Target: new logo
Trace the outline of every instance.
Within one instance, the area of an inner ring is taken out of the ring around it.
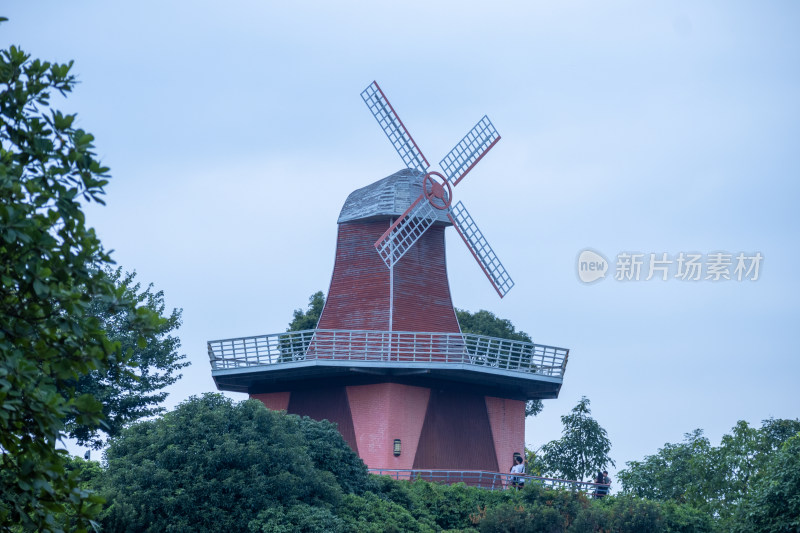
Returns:
[[[585,283],[591,283],[604,278],[608,269],[608,263],[607,259],[598,253],[590,249],[586,249],[579,254],[577,264],[577,271],[579,279]]]

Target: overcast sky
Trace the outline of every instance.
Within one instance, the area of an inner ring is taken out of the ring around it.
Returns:
[[[474,311],[485,309],[510,320],[539,343],[571,348],[561,396],[527,424],[526,441],[533,448],[560,436],[560,419],[586,394],[596,418],[608,432],[618,469],[701,427],[715,444],[738,420],[799,417],[797,327],[800,322],[798,212],[800,164],[800,4],[793,2],[399,2],[127,2],[4,1],[0,45],[18,44],[36,57],[61,62],[73,59],[81,83],[61,108],[78,114],[80,126],[95,134],[99,157],[113,170],[105,207],[88,209],[88,219],[120,265],[165,291],[168,306],[184,308],[180,340],[192,365],[171,391],[169,407],[194,394],[213,390],[206,341],[284,331],[294,308],[304,307],[313,291],[327,291],[332,271],[338,213],[350,192],[399,170],[403,165],[358,95],[372,80],[377,80],[429,160],[436,162],[486,113],[503,138],[456,190],[515,281],[515,288],[501,301],[452,229],[447,234],[449,279],[455,306]],[[714,253],[731,254],[730,281],[676,279],[679,253],[699,253],[706,269]],[[606,278],[587,285],[577,277],[577,255],[589,247],[610,262]],[[620,253],[644,254],[640,280],[615,280]],[[734,276],[737,254],[762,255],[757,278]],[[651,252],[672,262],[667,280],[646,280]]]

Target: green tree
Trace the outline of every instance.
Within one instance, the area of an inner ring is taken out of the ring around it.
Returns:
[[[795,533],[800,531],[800,432],[787,440],[773,456],[764,469],[763,473],[744,497],[736,511],[736,518],[732,523],[732,530],[742,533]]]
[[[456,309],[456,314],[462,333],[467,333],[520,341],[527,342],[533,342],[530,336],[523,331],[517,331],[514,326],[509,320],[499,318],[489,311],[483,310],[474,313],[464,310]],[[542,401],[537,399],[526,401],[525,416],[534,416],[540,413],[544,407]]]
[[[713,516],[707,512],[697,508],[688,504],[679,504],[673,501],[667,501],[665,502],[659,502],[659,505],[663,519],[663,530],[666,532],[683,533],[710,533],[718,530]]]
[[[108,169],[98,162],[93,151],[94,136],[75,126],[75,117],[50,108],[51,93],[68,94],[77,82],[71,72],[72,63],[57,64],[36,60],[14,46],[0,51],[0,451],[0,528],[7,530],[12,523],[40,531],[87,530],[100,500],[80,487],[77,474],[68,474],[65,467],[66,451],[56,448],[68,420],[85,427],[98,427],[104,418],[101,402],[90,393],[83,393],[74,386],[77,380],[93,371],[108,372],[128,365],[119,344],[107,339],[101,320],[92,314],[92,301],[101,301],[112,313],[129,312],[139,332],[147,332],[159,321],[149,309],[139,308],[101,272],[111,261],[92,229],[86,225],[82,204],[94,201],[102,204]],[[70,524],[57,522],[67,516]]]
[[[647,499],[664,501],[671,500],[680,503],[687,503],[699,508],[708,509],[710,488],[710,484],[715,476],[712,463],[712,447],[702,430],[698,429],[684,435],[684,442],[676,444],[667,443],[654,455],[646,456],[643,461],[630,461],[626,463],[628,468],[620,471],[618,475],[624,493]]]
[[[800,419],[776,419],[770,418],[762,421],[762,426],[760,430],[762,447],[765,452],[769,453],[777,451],[782,448],[783,443],[800,432]]]
[[[474,313],[464,310],[456,309],[457,318],[462,332],[520,341],[528,342],[532,342],[531,337],[523,331],[517,331],[514,326],[509,320],[500,318],[486,310],[480,310]]]
[[[542,458],[541,449],[532,449],[525,446],[525,471],[529,474],[538,476],[542,476],[545,472],[547,468]]]
[[[336,425],[326,420],[317,421],[307,417],[301,417],[298,422],[300,430],[306,442],[306,452],[317,469],[334,474],[340,487],[347,493],[359,494],[369,487],[371,482],[366,468],[363,462],[353,451],[345,442]]]
[[[237,403],[219,394],[206,394],[199,398],[194,397],[157,419],[133,424],[111,440],[106,456],[108,466],[102,487],[111,504],[103,519],[104,532],[139,531],[146,532],[181,531],[230,532],[248,528],[252,531],[280,531],[279,526],[291,530],[304,524],[338,524],[333,516],[346,492],[363,492],[369,483],[366,468],[336,430],[334,425],[269,410],[256,399]]]
[[[280,341],[281,361],[291,361],[305,358],[309,346],[311,341],[312,335],[304,332],[316,329],[320,317],[325,303],[324,292],[318,291],[309,297],[309,304],[307,310],[296,309],[293,314],[293,318],[287,329],[287,334],[282,335]]]
[[[442,530],[434,527],[427,521],[417,519],[411,509],[379,497],[371,492],[368,492],[362,496],[347,496],[338,512],[347,526],[346,531],[357,533],[403,533],[408,532],[431,533]]]
[[[257,517],[246,524],[241,524],[240,528],[246,525],[246,531],[253,533],[314,533],[318,532],[333,533],[347,533],[351,531],[343,520],[334,514],[329,507],[314,506],[301,502],[288,508],[277,506],[270,507],[258,513]],[[349,495],[354,498],[358,496]]]
[[[92,298],[89,309],[91,315],[98,318],[109,339],[120,344],[122,352],[128,357],[129,366],[93,370],[80,376],[76,384],[76,391],[90,394],[101,402],[105,421],[101,430],[109,436],[116,436],[126,424],[165,411],[160,405],[168,395],[163,389],[177,381],[182,376],[177,372],[188,365],[185,354],[179,354],[180,339],[170,334],[180,327],[182,310],[174,309],[166,316],[163,291],[154,291],[152,283],[143,289],[140,283],[135,280],[136,271],[123,273],[121,268],[113,269],[107,268],[103,271],[126,299],[162,318],[156,326],[143,330],[136,315],[138,311],[131,307],[114,310],[104,298]],[[88,444],[95,448],[101,447],[104,443],[97,428],[76,423],[75,419],[71,419],[67,426],[71,437],[76,438],[79,444]]]
[[[735,508],[747,495],[753,486],[764,474],[768,466],[785,441],[800,432],[800,420],[776,419],[762,420],[761,428],[752,427],[745,421],[738,421],[729,434],[723,435],[720,445],[714,452],[716,493],[710,495],[717,503],[714,509],[725,523],[731,527]]]
[[[325,303],[325,297],[323,291],[319,291],[310,296],[308,308],[305,312],[301,309],[296,309],[293,314],[293,318],[289,325],[287,332],[309,330],[316,328]]]
[[[684,503],[715,517],[717,528],[726,531],[735,529],[740,513],[738,507],[748,499],[753,487],[757,486],[774,457],[786,439],[800,432],[800,420],[769,419],[762,421],[762,428],[754,428],[744,421],[739,421],[730,432],[722,437],[720,446],[713,447],[700,429],[686,435],[683,443],[673,444],[668,443],[655,454],[647,456],[641,461],[628,461],[627,468],[619,472],[623,492],[648,499]]]
[[[545,444],[542,448],[543,461],[549,473],[568,479],[579,480],[586,478],[592,478],[597,471],[615,463],[608,455],[611,447],[611,443],[606,432],[595,419],[591,417],[590,399],[583,397],[568,415],[562,415],[561,420],[563,425],[562,438]]]
[[[661,512],[657,503],[652,501],[622,496],[616,499],[612,508],[608,530],[617,533],[660,533],[664,530],[661,524]]]

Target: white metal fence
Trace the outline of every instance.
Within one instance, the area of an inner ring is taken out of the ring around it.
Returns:
[[[307,330],[213,341],[208,341],[208,353],[213,370],[270,365],[310,360],[362,361],[396,363],[458,363],[563,378],[568,357],[569,349],[471,334],[447,333],[347,330]]]

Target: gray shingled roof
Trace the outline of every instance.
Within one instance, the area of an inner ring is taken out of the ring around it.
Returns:
[[[414,200],[422,194],[422,183],[424,175],[420,172],[412,169],[403,169],[387,177],[351,193],[345,202],[338,219],[338,223],[360,220],[369,220],[382,219],[400,216],[405,212]],[[451,226],[445,210],[437,210],[437,221]]]

